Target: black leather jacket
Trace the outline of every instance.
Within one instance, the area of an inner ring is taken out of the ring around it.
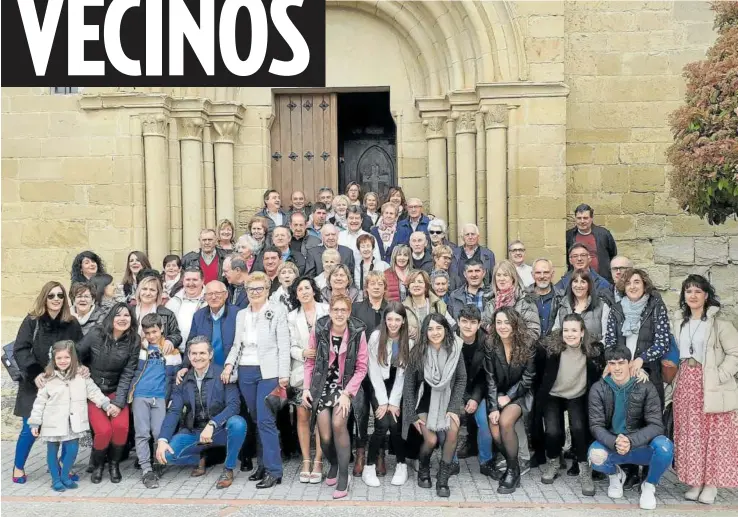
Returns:
[[[484,365],[487,383],[487,410],[488,414],[494,411],[500,410],[498,403],[498,396],[503,394],[511,398],[510,403],[515,402],[527,413],[532,409],[533,399],[532,385],[535,377],[535,354],[531,353],[526,363],[519,365],[508,364],[503,346],[492,345],[485,348],[485,361]]]

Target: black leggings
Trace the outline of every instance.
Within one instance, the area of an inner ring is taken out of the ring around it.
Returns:
[[[552,396],[547,398],[543,411],[545,427],[545,444],[547,457],[551,460],[560,456],[565,440],[564,411],[568,411],[570,428],[572,440],[572,446],[578,462],[587,462],[587,453],[590,442],[588,427],[588,412],[587,394],[575,399],[568,399]]]
[[[387,411],[381,420],[376,418],[376,410],[379,405],[375,397],[372,398],[372,406],[375,412],[374,427],[374,431],[369,440],[368,454],[366,460],[366,465],[374,465],[378,457],[380,449],[383,449],[386,434],[389,432],[392,443],[393,451],[396,457],[398,463],[405,463],[405,445],[402,436],[402,414],[395,420],[394,416]],[[387,393],[391,392],[393,385],[392,379],[387,379],[385,383]]]

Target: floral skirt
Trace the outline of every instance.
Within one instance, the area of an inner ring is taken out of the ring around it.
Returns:
[[[318,406],[318,413],[324,409],[331,408],[336,405],[341,394],[341,388],[339,381],[338,361],[337,360],[330,366],[327,374],[325,383]]]
[[[703,402],[703,370],[701,366],[689,366],[685,363],[680,366],[676,390],[673,397],[675,458],[677,475],[680,481],[691,486],[711,485],[721,488],[738,487],[738,412],[705,413]]]

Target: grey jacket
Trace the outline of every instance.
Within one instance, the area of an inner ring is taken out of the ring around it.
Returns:
[[[539,339],[541,335],[540,317],[535,303],[527,293],[524,296],[520,296],[513,307],[521,316],[525,322],[531,339],[535,341]],[[482,328],[489,332],[494,324],[493,317],[495,310],[495,296],[493,290],[491,300],[487,304],[482,314]]]

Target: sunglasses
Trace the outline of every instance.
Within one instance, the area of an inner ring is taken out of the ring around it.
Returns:
[[[65,296],[63,293],[59,293],[53,294],[55,293],[50,293],[47,295],[47,299],[49,300],[53,300],[55,298],[61,300],[62,300],[66,297]]]
[[[442,235],[444,233],[443,231],[433,230],[429,230],[429,234],[434,235]]]

